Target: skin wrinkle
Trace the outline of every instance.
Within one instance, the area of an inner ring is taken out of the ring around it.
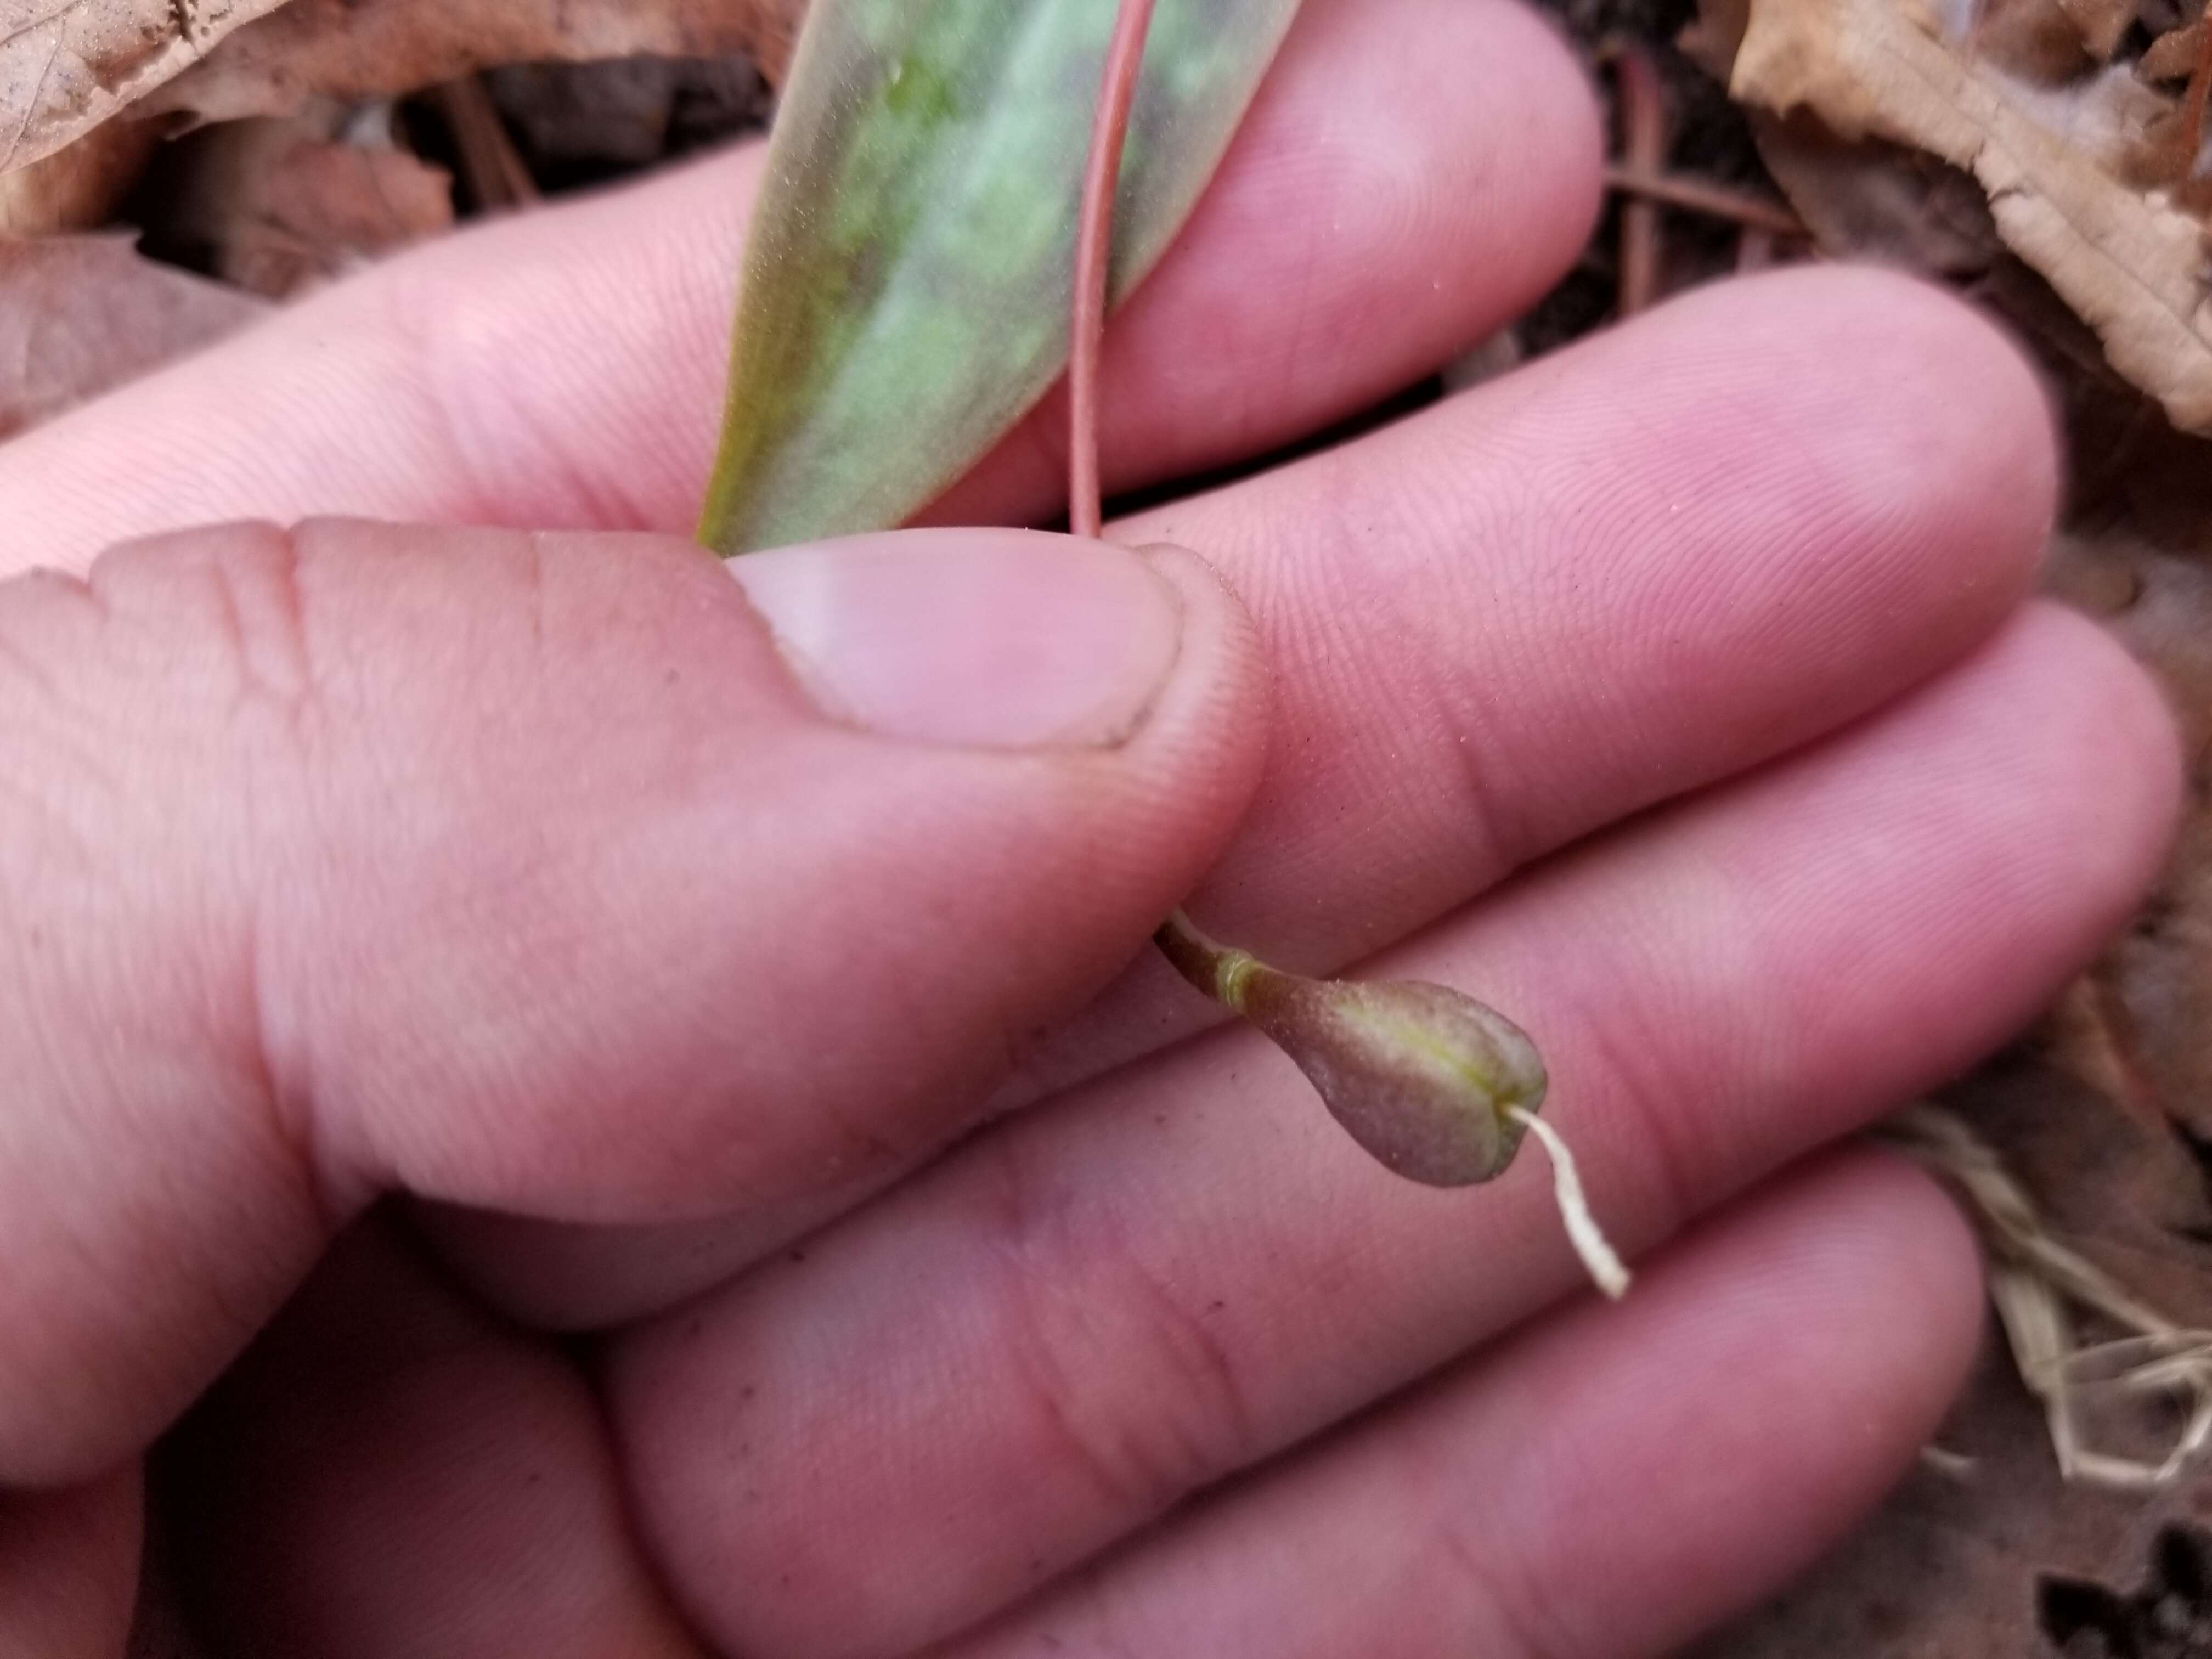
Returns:
[[[507,454],[519,447],[540,459],[540,465],[526,470],[534,480],[550,471],[561,480],[561,494],[574,505],[563,515],[566,522],[619,531],[659,530],[650,512],[630,497],[621,479],[578,461],[528,398],[504,398],[482,422],[488,434],[465,452],[471,457],[470,473],[478,492],[496,505],[487,521],[518,525],[542,522],[544,512],[523,501],[514,489],[487,481],[506,469],[489,466],[481,459],[486,454]],[[447,428],[459,435],[478,424],[465,418],[462,411],[479,400],[455,395],[456,378],[441,366],[425,365],[424,376]],[[497,386],[501,378],[495,374],[476,377],[472,384]],[[458,354],[448,361],[458,365],[465,359]]]
[[[404,368],[388,377],[388,383],[410,393],[408,402],[424,419],[432,441],[424,448],[434,459],[445,487],[435,492],[439,504],[419,515],[462,525],[495,525],[503,521],[500,495],[483,469],[480,452],[444,386],[445,349],[451,345],[442,306],[446,284],[436,280],[436,268],[404,255],[373,270],[358,289],[343,291],[323,302],[342,319],[343,304],[362,299],[376,301],[372,308],[398,349]],[[549,515],[525,517],[527,524]]]
[[[1429,1493],[1427,1510],[1436,1547],[1449,1562],[1493,1634],[1503,1636],[1503,1649],[1492,1641],[1467,1644],[1467,1650],[1490,1659],[1571,1659],[1576,1650],[1556,1639],[1540,1639],[1537,1632],[1554,1624],[1523,1604],[1525,1600],[1538,1599],[1526,1592],[1506,1593],[1506,1584],[1534,1586],[1542,1577],[1518,1560],[1510,1571],[1499,1570],[1501,1555],[1510,1551],[1513,1532],[1492,1528],[1480,1538],[1474,1535],[1466,1495],[1450,1484],[1460,1472],[1452,1460],[1416,1455],[1429,1449],[1409,1437],[1406,1453],[1396,1461],[1407,1470],[1409,1487]]]
[[[269,805],[273,799],[304,799],[316,766],[308,732],[325,720],[317,687],[301,566],[307,555],[296,529],[249,526],[207,550],[192,573],[209,594],[229,654],[226,678],[234,686],[228,713],[238,783],[227,808],[240,832],[233,861],[234,890],[244,908],[230,979],[244,1024],[237,1059],[287,1171],[295,1176],[319,1237],[332,1237],[369,1197],[368,1184],[359,1176],[342,1176],[321,1135],[323,1119],[308,1079],[278,1063],[269,1038],[271,1017],[282,997],[269,970],[272,937],[259,877],[285,863],[276,824],[299,822],[298,813]],[[127,583],[129,573],[118,571],[112,580]]]
[[[1618,1170],[1633,1170],[1638,1181],[1638,1254],[1645,1253],[1679,1233],[1711,1197],[1719,1179],[1693,1173],[1709,1167],[1709,1159],[1691,1139],[1689,1121],[1682,1110],[1685,1091],[1650,1081],[1650,1055],[1669,1053],[1669,1045],[1642,1034],[1624,1035],[1620,1027],[1642,1017],[1609,998],[1602,1012],[1585,1005],[1559,1022],[1577,1032],[1575,1074],[1571,1079],[1554,1079],[1545,1111],[1556,1123],[1565,1095],[1583,1110],[1567,1115],[1570,1124],[1582,1121],[1591,1103],[1603,1102],[1609,1136],[1621,1134],[1623,1123],[1632,1125],[1635,1144],[1626,1156],[1616,1154],[1607,1160]],[[1547,1005],[1556,1006],[1557,988]],[[1559,1000],[1581,1002],[1579,995]]]
[[[1418,729],[1438,758],[1437,774],[1453,786],[1441,814],[1455,826],[1455,848],[1467,882],[1486,890],[1507,878],[1544,850],[1544,838],[1515,802],[1532,798],[1513,761],[1512,748],[1498,730],[1497,706],[1479,684],[1487,676],[1469,677],[1442,652],[1410,653],[1417,695],[1396,699],[1401,704],[1410,702],[1422,714]],[[1402,623],[1408,635],[1420,627],[1421,618],[1407,613]]]
[[[1247,1462],[1258,1439],[1255,1413],[1230,1346],[1216,1334],[1208,1320],[1212,1309],[1193,1309],[1177,1294],[1171,1282],[1147,1268],[1141,1253],[1131,1249],[1123,1259],[1125,1282],[1149,1310],[1146,1328],[1158,1333],[1150,1344],[1163,1355],[1163,1370],[1172,1378],[1175,1400],[1201,1402],[1189,1411],[1194,1425],[1177,1431],[1182,1411],[1167,1413],[1159,1431],[1179,1441],[1164,1465],[1200,1473],[1185,1476],[1177,1495],[1204,1480],[1206,1470]]]
[[[1098,1632],[1097,1639],[1106,1659],[1155,1659],[1150,1650],[1135,1645],[1133,1638],[1123,1634],[1123,1621],[1109,1620]],[[1103,1591],[1097,1598],[1102,1604],[1109,1601],[1110,1597]]]
[[[1352,1649],[1360,1628],[1402,1637],[1389,1653],[1539,1652],[1569,1656],[1666,1648],[1733,1609],[1715,1587],[1708,1528],[1730,1533],[1729,1482],[1697,1466],[1698,1419],[1711,1390],[1695,1378],[1752,1373],[1743,1406],[1758,1418],[1863,1426],[1865,1456],[1828,1443],[1787,1496],[1849,1513],[1870,1503],[1927,1433],[1971,1353],[1978,1301],[1972,1245],[1945,1199],[1916,1174],[1876,1157],[1848,1155],[1703,1227],[1682,1255],[1653,1267],[1644,1314],[1584,1305],[1501,1342],[1316,1449],[1304,1465],[1278,1465],[1194,1508],[1107,1562],[1104,1590],[1133,1605],[1134,1628],[1164,1632],[1166,1650],[1332,1655]],[[966,1659],[1024,1653],[1049,1629],[1075,1654],[1092,1653],[1093,1597],[1089,1584],[1016,1612],[955,1650]],[[1793,1512],[1772,1532],[1728,1540],[1761,1565],[1736,1592],[1747,1596],[1796,1565],[1819,1530]],[[1285,1616],[1276,1586],[1340,1551],[1347,1553],[1328,1608],[1349,1613],[1316,1629]],[[1687,1510],[1623,1529],[1614,1498],[1666,1477],[1672,1464],[1686,1478]],[[1922,1327],[1864,1364],[1848,1335],[1902,1291]],[[1682,1342],[1684,1383],[1636,1376],[1627,1362],[1660,1328],[1660,1310]],[[1778,1343],[1773,1317],[1803,1308],[1808,1318],[1796,1339]],[[1648,1445],[1632,1443],[1647,1390],[1661,1431]],[[1723,1426],[1714,1446],[1738,1457],[1751,1437]],[[1852,1266],[1873,1231],[1870,1285]],[[1284,1528],[1278,1542],[1262,1537],[1262,1517]],[[1216,1594],[1228,1605],[1217,1622],[1205,1603]],[[1402,1609],[1412,1605],[1426,1616],[1407,1631]],[[1620,1488],[1616,1461],[1632,1459]]]
[[[1084,1249],[1061,1238],[1071,1200],[1056,1182],[1038,1182],[1026,1166],[1024,1136],[1008,1135],[990,1149],[986,1169],[992,1225],[983,1244],[997,1272],[1000,1292],[984,1294],[981,1304],[1003,1309],[995,1327],[1014,1337],[1006,1349],[1030,1406],[1030,1419],[1096,1491],[1108,1510],[1155,1512],[1182,1489],[1177,1472],[1090,1425],[1084,1414],[1072,1409],[1088,1392],[1075,1381],[1087,1368],[1071,1363],[1056,1333],[1064,1321],[1054,1310],[1071,1300],[1065,1284],[1083,1282]],[[1054,1206],[1049,1216],[1042,1206],[1046,1200]]]
[[[0,802],[13,800],[23,809],[24,820],[34,825],[43,825],[58,832],[69,849],[74,866],[71,873],[82,878],[101,868],[101,861],[89,837],[71,816],[59,810],[44,792],[17,781],[5,771],[0,771]],[[11,846],[36,845],[35,832],[8,838]],[[20,750],[21,738],[15,739]]]
[[[1123,1604],[1130,1600],[1110,1558],[1094,1559],[1038,1588],[1036,1601],[1066,1609],[1060,1617],[1065,1623],[1084,1626],[1080,1647],[1048,1627],[1036,1632],[1035,1645],[1038,1651],[1054,1656],[1067,1652],[1107,1659],[1162,1659],[1158,1649],[1142,1634],[1142,1618],[1125,1619]],[[960,1659],[977,1643],[988,1643],[1001,1619],[1018,1619],[1024,1604],[1017,1602],[948,1638],[917,1650],[910,1659]]]
[[[530,635],[539,674],[544,675],[554,666],[547,650],[546,602],[547,590],[544,532],[526,531],[520,538],[520,548],[525,556],[520,579],[526,590],[530,614]]]
[[[1390,544],[1408,521],[1430,546],[1419,520],[1403,520],[1404,507],[1376,499],[1371,492],[1337,486],[1359,475],[1345,463],[1328,462],[1300,498],[1302,544],[1297,569],[1268,575],[1254,593],[1260,614],[1282,653],[1297,660],[1343,665],[1349,678],[1309,689],[1300,701],[1310,708],[1386,707],[1397,710],[1384,775],[1403,772],[1401,750],[1412,741],[1443,757],[1455,805],[1437,801],[1433,781],[1425,782],[1411,803],[1422,823],[1449,823],[1455,850],[1452,860],[1471,886],[1486,886],[1506,874],[1527,854],[1532,837],[1502,827],[1502,803],[1511,786],[1490,781],[1503,761],[1496,745],[1481,740],[1483,700],[1476,690],[1454,691],[1465,665],[1443,651],[1395,656],[1370,653],[1361,641],[1375,635],[1424,641],[1433,632],[1433,601],[1424,610],[1409,610],[1390,592],[1356,591],[1363,604],[1329,603],[1284,606],[1268,600],[1276,592],[1328,591],[1332,570],[1362,568],[1369,546]],[[1493,619],[1512,609],[1476,605],[1473,611]],[[1371,831],[1359,830],[1358,843],[1374,854]],[[1423,838],[1423,862],[1434,861],[1433,844]]]
[[[270,706],[283,712],[284,722],[296,732],[302,724],[303,700],[311,685],[298,583],[299,550],[292,531],[270,526],[245,529],[240,535],[250,546],[227,539],[213,549],[201,570],[230,650],[234,719],[258,705]],[[273,606],[253,602],[255,598],[274,599]]]
[[[1467,1590],[1469,1603],[1509,1645],[1500,1650],[1486,1642],[1467,1650],[1510,1659],[1573,1659],[1585,1650],[1564,1636],[1557,1612],[1546,1608],[1541,1568],[1515,1547],[1523,1539],[1518,1528],[1496,1525],[1495,1517],[1468,1500],[1470,1487],[1464,1458],[1437,1455],[1432,1425],[1423,1419],[1453,1392],[1454,1378],[1448,1374],[1407,1406],[1424,1416],[1392,1425],[1401,1443],[1393,1460],[1410,1490],[1425,1494],[1425,1511],[1434,1547]],[[1510,1491],[1516,1469],[1491,1470],[1480,1490]],[[1472,1368],[1464,1364],[1454,1369],[1463,1376]],[[1525,1447],[1515,1464],[1528,1462]]]
[[[175,607],[211,616],[227,660],[214,678],[234,687],[225,716],[235,788],[228,793],[224,817],[239,831],[230,860],[228,894],[242,906],[234,951],[216,982],[229,988],[214,1001],[235,1011],[243,1024],[236,1041],[222,1043],[248,1097],[249,1113],[266,1124],[270,1140],[316,1237],[331,1237],[368,1200],[368,1184],[358,1176],[343,1176],[321,1139],[322,1115],[304,1079],[287,1079],[267,1040],[277,995],[267,969],[271,940],[258,876],[283,860],[272,857],[271,820],[289,822],[294,813],[268,809],[270,799],[305,794],[295,781],[312,775],[313,753],[306,738],[319,712],[301,574],[304,551],[295,530],[250,525],[226,533],[189,566],[167,562],[156,580],[187,572],[207,603]],[[96,566],[85,587],[106,601],[124,598],[152,572],[120,562]],[[100,632],[109,636],[137,607],[127,600],[104,610]],[[264,710],[276,716],[273,723],[256,717]]]
[[[341,1164],[324,1142],[321,1127],[326,1119],[310,1088],[285,1081],[274,1057],[269,1036],[276,995],[268,968],[270,949],[266,906],[258,902],[250,902],[239,974],[245,988],[242,1001],[247,1024],[242,1060],[283,1164],[295,1179],[303,1206],[317,1237],[333,1238],[374,1197],[372,1182],[362,1175],[341,1175]]]
[[[433,246],[416,258],[397,258],[366,279],[388,289],[388,312],[399,324],[411,370],[404,378],[433,413],[473,506],[465,521],[523,526],[552,522],[605,529],[690,532],[630,494],[634,474],[608,468],[588,441],[574,441],[546,418],[536,397],[513,393],[495,362],[514,343],[496,301],[481,327],[471,308],[485,303],[470,289],[453,283],[444,267],[456,261],[451,247]],[[760,151],[739,151],[739,161],[695,164],[695,173],[718,167],[737,174],[726,249],[718,247],[700,269],[726,269],[758,185]],[[713,440],[713,415],[703,408],[684,421],[686,445],[696,449],[697,479],[703,485]],[[554,208],[547,218],[589,210],[587,207]],[[726,320],[717,344],[717,362],[726,354]],[[671,328],[666,351],[686,330]],[[557,280],[571,273],[554,266],[546,274]],[[578,279],[593,273],[587,266],[573,273]]]
[[[88,631],[95,641],[113,632],[114,618],[105,595],[91,582],[60,573],[41,571],[32,574],[36,588],[0,597],[0,653],[22,668],[36,707],[42,703],[52,714],[36,724],[38,767],[21,769],[53,771],[58,758],[66,757],[72,776],[98,799],[97,820],[112,819],[123,812],[132,794],[115,771],[113,747],[78,735],[82,728],[108,717],[83,698],[71,698],[63,679],[34,658],[16,635],[39,630],[24,625],[23,614],[33,604],[84,606],[90,617],[64,615],[54,626],[78,636]],[[75,856],[80,874],[89,874],[100,864],[91,831],[84,827],[85,808],[72,811],[49,793],[15,781],[13,768],[0,772],[0,792],[13,795],[30,808],[30,817],[62,832]],[[12,751],[20,759],[31,750],[27,730],[35,715],[8,709]]]

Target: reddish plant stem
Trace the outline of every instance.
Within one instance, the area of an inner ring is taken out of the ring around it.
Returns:
[[[1122,0],[1106,54],[1080,200],[1073,264],[1073,287],[1069,385],[1070,479],[1070,529],[1076,536],[1097,538],[1103,530],[1103,495],[1099,458],[1099,367],[1107,313],[1112,220],[1127,131],[1155,0]]]
[[[1646,173],[1620,165],[1607,165],[1604,174],[1608,188],[1663,204],[1734,222],[1778,235],[1804,238],[1810,234],[1791,210],[1752,194],[1698,179],[1660,172]]]
[[[1099,369],[1109,301],[1111,226],[1127,132],[1155,0],[1121,0],[1104,60],[1079,204],[1074,255],[1068,396],[1070,529],[1073,535],[1097,539],[1103,533],[1103,495],[1099,453]],[[1172,963],[1206,994],[1225,1001],[1219,969],[1227,957],[1243,956],[1212,945],[1178,908],[1156,932],[1155,942]]]

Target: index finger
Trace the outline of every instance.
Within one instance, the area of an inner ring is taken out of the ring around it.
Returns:
[[[206,355],[0,448],[0,520],[16,528],[0,574],[40,563],[81,570],[106,544],[187,523],[332,514],[544,528],[690,530],[703,489],[717,422],[736,263],[762,161],[757,145],[642,186],[483,228],[398,258]],[[1374,402],[1491,331],[1536,296],[1575,256],[1597,201],[1597,124],[1577,69],[1546,25],[1508,0],[1310,0],[1193,222],[1113,329],[1105,378],[1104,441],[1109,483],[1122,488],[1260,453]],[[1049,398],[945,504],[968,522],[1020,522],[1053,514],[1065,486],[1057,403]]]

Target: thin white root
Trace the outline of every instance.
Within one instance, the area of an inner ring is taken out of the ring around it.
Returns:
[[[1936,1474],[1946,1479],[1964,1484],[1972,1482],[1977,1475],[1979,1464],[1975,1457],[1930,1443],[1922,1446],[1919,1455],[1921,1462]]]
[[[1626,1295],[1632,1277],[1601,1230],[1589,1207],[1571,1152],[1554,1128],[1522,1107],[1508,1107],[1507,1114],[1535,1136],[1550,1158],[1553,1172],[1555,1197],[1571,1243],[1589,1274],[1605,1295],[1616,1300]]]

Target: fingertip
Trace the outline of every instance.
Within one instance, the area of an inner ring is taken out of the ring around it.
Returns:
[[[1534,1455],[1511,1470],[1527,1529],[1517,1553],[1523,1593],[1566,1652],[1662,1652],[1787,1583],[1867,1513],[1910,1468],[1955,1398],[1984,1329],[1979,1262],[1972,1235],[1952,1201],[1929,1177],[1895,1156],[1862,1147],[1825,1156],[1718,1215],[1656,1263],[1620,1310],[1587,1308],[1529,1344],[1532,1368],[1555,1382],[1548,1458]],[[1577,1562],[1604,1562],[1604,1593],[1567,1600]]]
[[[2086,907],[2106,929],[2117,927],[2139,902],[2170,853],[2179,820],[2186,778],[2180,732],[2164,689],[2112,633],[2089,618],[2056,603],[2039,602],[2028,607],[2019,620],[2017,648],[2046,657],[2048,682],[2067,694],[2049,698],[2052,763],[2073,773],[2075,787],[2052,790],[2060,809],[2076,818],[2070,842]]]
[[[1959,667],[1955,692],[1907,713],[1898,728],[1948,771],[1946,815],[1977,836],[1981,854],[1967,873],[1982,902],[1979,926],[2002,925],[2016,941],[2035,940],[2050,990],[2087,963],[2142,900],[2171,850],[2185,781],[2177,729],[2160,689],[2110,633],[2084,617],[2052,603],[2030,604],[1987,647]]]
[[[1511,0],[1394,0],[1391,36],[1420,40],[1422,52],[1380,54],[1363,47],[1372,37],[1373,0],[1308,7],[1237,142],[1261,174],[1279,158],[1298,176],[1285,182],[1284,200],[1327,207],[1333,230],[1350,218],[1372,228],[1376,258],[1430,272],[1436,287],[1465,296],[1448,320],[1479,337],[1534,302],[1578,258],[1603,204],[1604,122],[1593,88],[1563,29],[1533,7]],[[1358,144],[1316,148],[1310,111],[1342,103],[1346,64],[1358,74]],[[1447,167],[1436,165],[1440,131],[1456,133]]]
[[[1898,399],[1899,426],[1887,456],[1898,464],[1916,463],[1927,477],[1954,478],[1966,503],[1979,512],[1979,547],[2002,561],[2014,586],[2023,589],[2039,565],[2060,499],[2061,453],[2057,412],[2049,388],[2018,338],[1995,317],[1932,283],[1875,266],[1838,265],[1776,274],[1780,283],[1834,315],[1837,332],[1827,341],[1835,359],[1858,361],[1863,385]]]
[[[1185,662],[1191,669],[1187,709],[1178,716],[1212,735],[1219,750],[1218,763],[1209,769],[1209,786],[1224,809],[1239,814],[1257,787],[1264,763],[1273,701],[1273,675],[1258,628],[1228,576],[1200,552],[1177,544],[1153,541],[1137,550],[1155,572],[1176,589],[1183,606]]]
[[[1877,481],[1913,479],[1931,500],[1949,505],[1962,558],[1991,561],[2015,592],[2025,589],[2040,561],[2057,509],[2060,467],[2057,415],[2047,389],[2017,338],[1988,314],[1931,283],[1872,265],[1810,266],[1753,279],[1771,293],[1785,322],[1802,321],[1822,374],[1833,374],[1833,393],[1886,411],[1886,421],[1862,422],[1848,454]]]
[[[2055,420],[2044,389],[2017,344],[1988,318],[1936,287],[1874,267],[1814,265],[1695,289],[1639,319],[1599,351],[1637,349],[1651,378],[1695,413],[1664,438],[1665,458],[1653,463],[1651,485],[1707,493],[1730,471],[1744,534],[1788,534],[1796,580],[1834,586],[1838,607],[1863,601],[1860,625],[1897,633],[1900,589],[1913,586],[1911,628],[1956,653],[1990,632],[2027,592],[2038,570],[2056,510],[2059,473]],[[1601,387],[1577,382],[1583,398],[1606,396]]]
[[[1982,1283],[1978,1249],[1954,1201],[1933,1178],[1900,1156],[1868,1145],[1825,1153],[1717,1214],[1655,1262],[1642,1287],[1647,1297],[1626,1328],[1606,1332],[1603,1309],[1578,1315],[1582,1342],[1630,1345],[1641,1328],[1671,1353],[1675,1374],[1668,1395],[1699,1377],[1736,1376],[1747,1401],[1774,1418],[1851,1425],[1852,1440],[1826,1460],[1807,1456],[1797,1477],[1844,1496],[1879,1492],[1932,1430],[1964,1376],[1979,1334]]]
[[[1869,1502],[1895,1478],[1930,1435],[1964,1382],[1984,1331],[1984,1279],[1979,1246],[1957,1200],[1923,1168],[1878,1145],[1863,1145],[1827,1156],[1794,1192],[1802,1203],[1797,1237],[1802,1255],[1790,1293],[1828,1310],[1818,1350],[1804,1356],[1807,1386],[1835,1370],[1832,1348],[1836,1332],[1882,1332],[1868,1370],[1872,1391],[1890,1404],[1887,1461],[1866,1467],[1863,1501]]]
[[[1516,134],[1514,143],[1496,149],[1487,175],[1500,201],[1493,223],[1514,226],[1513,236],[1492,239],[1492,268],[1519,307],[1531,305],[1572,269],[1595,228],[1607,197],[1602,169],[1607,140],[1601,104],[1561,21],[1549,13],[1516,0],[1490,0],[1465,8],[1496,33],[1490,61],[1511,64],[1513,73],[1499,75],[1493,92],[1510,106],[1498,117],[1499,128]]]

